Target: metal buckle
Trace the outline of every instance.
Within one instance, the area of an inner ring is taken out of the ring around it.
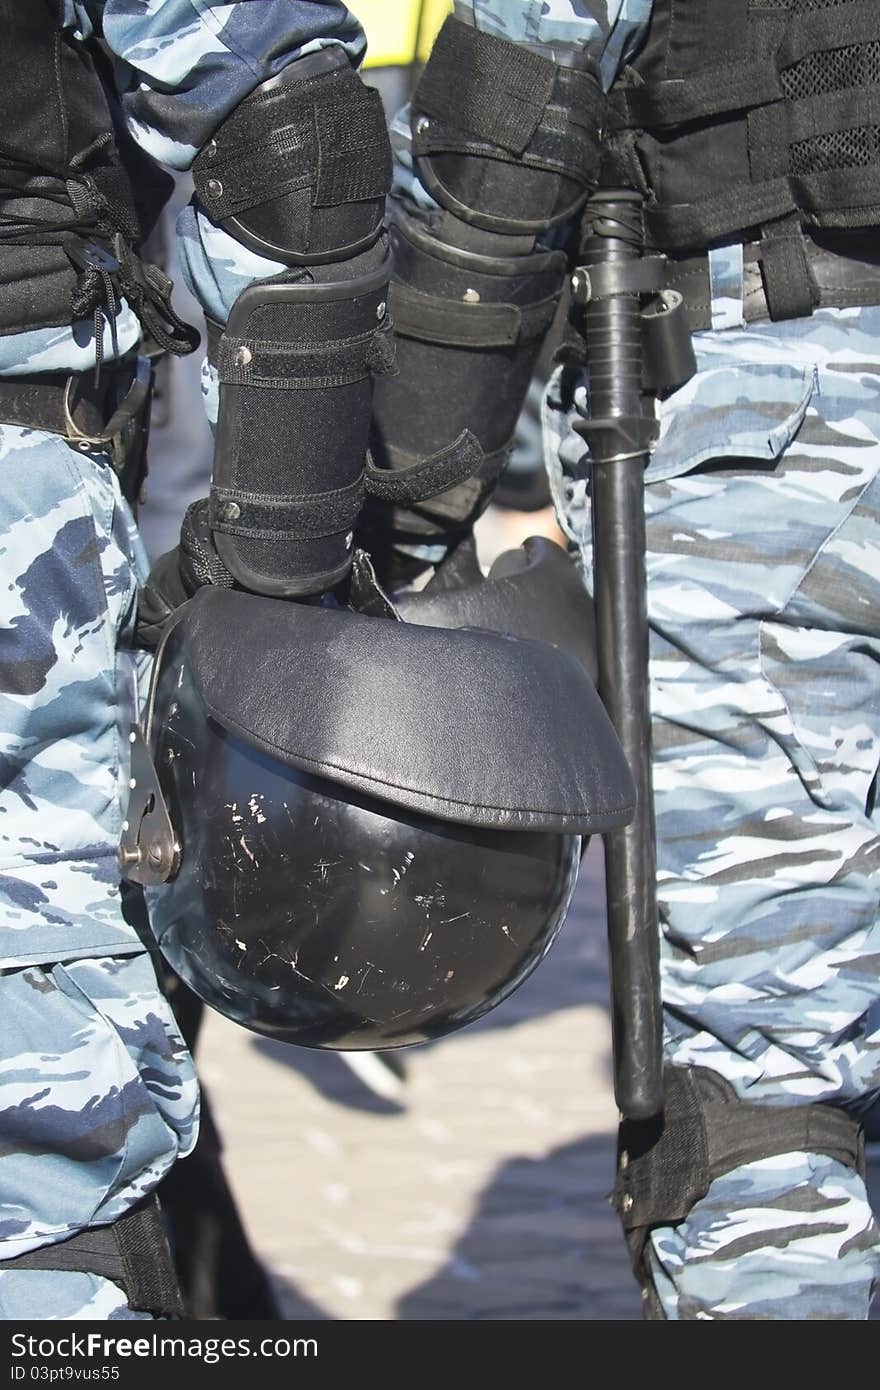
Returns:
[[[120,872],[125,879],[146,886],[156,886],[169,880],[179,867],[180,851],[154,766],[146,742],[139,726],[135,726],[129,736],[131,748],[130,796],[117,858]]]
[[[73,394],[80,374],[69,374],[65,387],[63,398],[63,410],[66,442],[83,452],[95,450],[113,453],[115,470],[119,472],[123,464],[116,457],[116,451],[126,429],[147,401],[150,387],[152,368],[149,358],[140,354],[136,360],[134,377],[128,391],[100,434],[88,434],[79,429],[73,415]]]

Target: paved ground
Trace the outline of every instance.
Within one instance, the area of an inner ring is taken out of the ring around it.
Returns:
[[[588,851],[574,910],[550,954],[531,980],[489,1019],[441,1043],[406,1053],[408,1075],[400,1104],[380,1101],[335,1057],[269,1044],[212,1015],[199,1053],[226,1142],[226,1162],[254,1243],[278,1281],[286,1316],[327,1319],[619,1320],[640,1318],[640,1305],[615,1217],[605,1200],[613,1178],[615,1109],[611,1093],[600,847],[596,841]],[[880,1210],[880,1160],[872,1178]]]
[[[588,854],[574,910],[544,964],[514,997],[483,1022],[435,1045],[409,1051],[402,1104],[377,1100],[336,1057],[267,1043],[212,1015],[200,1046],[202,1068],[226,1142],[226,1161],[254,1243],[281,1283],[287,1315],[342,1319],[627,1319],[641,1316],[616,1219],[605,1199],[613,1179],[615,1110],[611,1093],[598,841]]]

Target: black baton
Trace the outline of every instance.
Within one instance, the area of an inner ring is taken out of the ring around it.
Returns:
[[[642,305],[646,280],[641,265],[644,241],[641,195],[627,191],[602,191],[586,204],[581,265],[572,278],[575,299],[583,305],[589,379],[589,419],[574,424],[590,447],[594,562],[594,590],[598,644],[599,692],[616,729],[637,788],[638,802],[633,822],[604,836],[615,1084],[617,1107],[626,1118],[646,1119],[662,1111],[662,1023],[659,982],[659,937],[655,881],[655,846],[651,759],[645,554],[644,475],[656,429],[653,414],[645,411]]]

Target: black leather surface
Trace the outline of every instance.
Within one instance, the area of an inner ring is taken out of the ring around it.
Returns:
[[[223,727],[285,763],[419,812],[468,825],[590,834],[624,824],[632,817],[635,793],[619,744],[594,687],[573,656],[548,644],[469,630],[444,630],[254,596],[243,592],[204,588],[191,601],[183,632],[193,677],[209,712]]]
[[[594,684],[597,679],[594,607],[577,573],[574,563],[560,546],[542,537],[531,537],[520,550],[506,552],[499,557],[486,580],[479,575],[459,589],[437,588],[430,584],[421,592],[395,594],[395,606],[406,623],[443,627],[474,627],[544,641],[568,651],[586,670]]]

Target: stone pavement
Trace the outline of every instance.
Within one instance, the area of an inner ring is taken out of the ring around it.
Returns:
[[[545,962],[519,992],[482,1022],[442,1042],[405,1052],[407,1077],[399,1102],[378,1100],[336,1056],[270,1044],[211,1014],[200,1041],[200,1068],[225,1139],[227,1168],[254,1245],[275,1275],[287,1317],[356,1320],[626,1320],[642,1316],[617,1221],[606,1200],[613,1179],[615,1107],[612,1099],[600,842],[595,840],[586,857],[573,911]],[[871,1177],[880,1210],[880,1154]]]
[[[611,1092],[600,843],[588,850],[574,909],[546,960],[519,992],[482,1022],[436,1044],[406,1051],[407,1076],[400,1103],[379,1100],[338,1058],[261,1040],[211,1014],[199,1045],[200,1068],[225,1140],[225,1161],[253,1243],[278,1280],[287,1316],[342,1319],[639,1319],[640,1299],[631,1277],[619,1226],[605,1198],[613,1182],[615,1109]]]

